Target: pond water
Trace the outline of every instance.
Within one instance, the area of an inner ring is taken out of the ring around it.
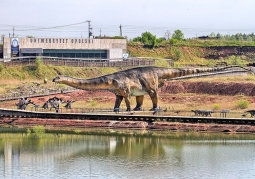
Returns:
[[[255,135],[247,134],[180,133],[172,133],[168,131],[162,131],[114,130],[96,130],[92,129],[81,132],[48,132],[42,135],[37,135],[32,133],[4,130],[0,128],[0,170],[0,178],[18,178],[31,179],[54,178],[119,178],[185,178],[228,178],[232,179],[239,178],[255,178]]]

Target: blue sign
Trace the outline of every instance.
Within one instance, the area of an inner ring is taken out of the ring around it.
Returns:
[[[19,56],[19,42],[18,38],[12,38],[11,41],[11,51],[12,57],[14,57]]]

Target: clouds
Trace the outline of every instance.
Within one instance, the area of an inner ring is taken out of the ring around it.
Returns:
[[[244,29],[255,30],[253,21],[255,5],[254,0],[237,0],[233,1],[229,0],[176,0],[100,0],[42,0],[38,1],[30,0],[2,0],[0,10],[5,16],[0,17],[0,24],[9,24],[15,26],[21,25],[28,26],[41,26],[45,27],[68,24],[90,20],[95,32],[95,35],[99,35],[99,30],[109,35],[118,35],[119,31],[118,27],[122,23],[124,35],[135,36],[139,35],[146,30],[145,26],[154,27],[147,29],[158,36],[162,36],[166,30],[175,31],[173,30],[180,29],[187,33],[188,36],[194,36],[198,33],[201,35],[207,35],[201,33],[213,32],[224,32],[224,29],[235,31],[234,29],[239,30]],[[64,34],[66,36],[74,36],[81,35],[81,32],[75,33],[68,28]],[[61,35],[48,31],[48,35]],[[86,23],[82,26],[86,35]],[[0,28],[0,33],[7,33]],[[32,33],[39,34],[44,34],[38,31]],[[201,32],[203,28],[205,32]]]

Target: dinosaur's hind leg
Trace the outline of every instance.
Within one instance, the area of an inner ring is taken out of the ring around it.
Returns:
[[[131,111],[131,105],[130,101],[128,97],[124,97],[124,99],[126,104],[127,110],[125,111]]]
[[[158,109],[158,96],[156,92],[153,92],[149,93],[149,95],[152,101],[153,106],[154,107],[150,109],[150,111],[154,111]]]
[[[123,96],[116,95],[116,99],[114,108],[114,112],[117,111],[119,111],[120,105],[123,99]]]
[[[136,96],[136,103],[137,103],[135,108],[132,110],[137,111],[141,111],[142,110],[142,106],[144,98],[144,96]]]

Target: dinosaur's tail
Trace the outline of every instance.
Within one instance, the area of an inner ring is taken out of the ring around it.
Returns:
[[[171,75],[173,76],[167,79],[169,80],[177,80],[182,79],[195,78],[208,76],[223,75],[230,74],[247,73],[249,70],[244,67],[238,66],[226,66],[224,67],[206,68],[193,68],[179,69],[176,71],[175,71],[174,75]]]

